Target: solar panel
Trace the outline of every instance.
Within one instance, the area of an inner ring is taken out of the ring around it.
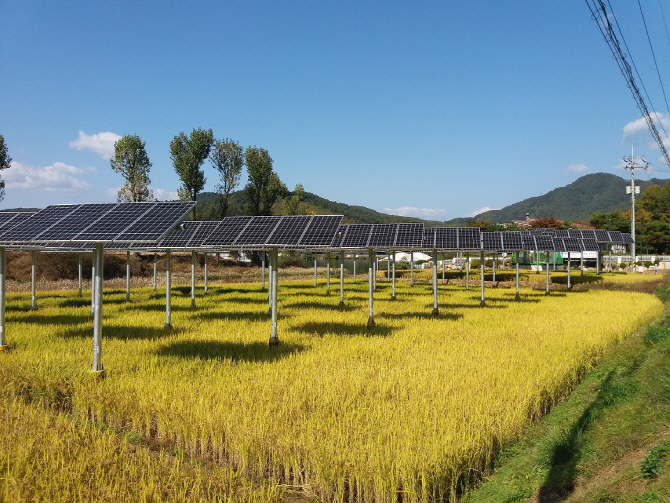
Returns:
[[[13,227],[19,223],[32,216],[36,213],[32,212],[0,212],[0,229],[8,229]]]
[[[622,239],[624,244],[634,244],[634,241],[630,233],[622,233]]]
[[[128,227],[121,232],[115,239],[119,241],[156,241],[177,224],[190,212],[194,205],[192,202],[157,202],[141,215]],[[136,205],[141,203],[120,203],[120,205]]]
[[[458,232],[458,248],[461,250],[481,250],[481,229],[478,227],[460,227],[462,228],[457,228]]]
[[[1,239],[6,242],[29,241],[33,240],[36,236],[56,223],[77,209],[81,205],[52,205],[38,212],[28,219],[23,222],[23,224],[14,226],[2,232]]]
[[[372,229],[372,224],[353,224],[348,226],[347,232],[342,242],[342,247],[347,248],[366,248],[368,245],[369,239]]]
[[[397,224],[373,224],[373,226],[368,245],[375,248],[382,247],[393,247],[395,244],[395,240],[397,232]]]
[[[503,231],[502,234],[503,247],[503,251],[509,251],[511,252],[523,249],[523,244],[522,235],[521,231]]]
[[[569,237],[567,238],[562,238],[563,243],[566,252],[582,252],[581,240],[576,238]]]
[[[582,239],[592,239],[597,240],[597,235],[595,230],[583,230],[581,231],[582,235]]]
[[[594,231],[595,233],[596,240],[601,243],[610,243],[610,238],[609,234],[607,230],[606,230],[599,229]]]
[[[568,251],[564,242],[563,238],[554,235],[553,239],[555,248],[554,247],[554,251],[561,252],[566,252]]]
[[[146,213],[150,209],[156,204],[154,203],[137,203],[133,204],[125,203],[118,203],[108,212],[89,224],[73,237],[79,241],[111,241]]]
[[[612,243],[617,244],[623,244],[624,242],[622,233],[619,231],[609,231],[610,238]]]
[[[458,250],[458,232],[457,228],[451,227],[436,227],[435,230],[435,248],[443,250]]]
[[[213,231],[218,225],[220,221],[202,221],[199,226],[197,230],[193,233],[193,237],[188,241],[188,246],[192,248],[200,247],[204,241]]]
[[[341,248],[343,239],[346,234],[347,230],[349,226],[345,225],[340,225],[336,234],[331,243],[331,247],[334,248]]]
[[[247,246],[252,247],[256,246],[263,247],[270,236],[281,220],[281,217],[275,216],[255,216],[251,221],[239,235],[235,241],[235,246]]]
[[[198,221],[188,221],[183,223],[183,229],[176,229],[159,241],[158,246],[165,248],[186,248],[193,237],[198,230],[202,222]]]
[[[39,240],[51,240],[68,241],[73,239],[80,233],[89,227],[94,226],[96,221],[104,215],[116,207],[118,203],[105,203],[101,204],[84,204],[80,205],[66,217],[57,222],[37,235],[34,239]]]
[[[343,217],[342,215],[314,215],[310,220],[298,244],[301,248],[320,247],[329,247],[338,230]]]
[[[297,246],[307,227],[313,217],[311,216],[283,216],[279,223],[266,242],[267,245],[276,246]]]
[[[502,251],[503,247],[502,237],[502,233],[499,231],[492,232],[482,232],[483,242],[483,249],[489,251]]]
[[[202,242],[203,246],[233,246],[236,239],[249,223],[252,221],[253,217],[249,216],[238,216],[234,217],[227,217],[220,221],[207,238]]]
[[[423,244],[423,235],[424,225],[421,223],[399,223],[398,227],[395,246],[397,248],[420,248]]]
[[[550,235],[544,234],[539,234],[535,236],[537,244],[538,249],[542,251],[554,251],[555,247],[553,239]]]
[[[422,248],[431,249],[435,249],[436,238],[435,236],[436,232],[436,228],[424,228],[423,233],[422,244]]]
[[[537,244],[534,237],[532,233],[524,232],[521,233],[523,245],[523,250],[534,251],[538,250]]]
[[[582,235],[581,230],[577,229],[571,229],[569,230],[568,230],[570,239],[571,238],[578,239],[582,239],[583,236]]]
[[[561,230],[556,230],[555,235],[555,237],[564,238],[570,237],[569,236],[569,230],[565,229],[559,229]]]
[[[582,239],[582,247],[584,251],[599,251],[599,246],[596,240],[589,238],[585,238],[587,239]]]

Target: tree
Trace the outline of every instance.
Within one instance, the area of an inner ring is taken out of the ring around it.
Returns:
[[[564,227],[563,223],[557,220],[552,216],[544,218],[537,218],[533,220],[530,226],[532,228],[544,228],[563,229]]]
[[[212,130],[194,129],[188,137],[183,131],[173,139],[170,143],[171,158],[176,171],[182,182],[182,187],[179,189],[180,197],[185,199],[187,195],[189,200],[196,201],[197,194],[204,188],[206,180],[204,173],[200,168],[205,160],[208,156],[214,139]],[[194,207],[194,220],[196,216]]]
[[[221,218],[226,217],[230,202],[230,196],[240,182],[242,168],[244,164],[244,150],[239,143],[229,139],[215,140],[210,156],[210,160],[214,168],[218,170],[220,177],[220,183],[217,187],[221,212]]]
[[[249,146],[245,152],[245,163],[247,168],[248,178],[248,182],[244,189],[247,200],[247,212],[251,215],[270,215],[273,204],[287,193],[286,187],[281,181],[278,176],[273,170],[273,160],[265,149]]]
[[[149,172],[152,165],[145,150],[145,144],[137,135],[126,135],[114,143],[115,153],[114,157],[110,159],[111,168],[117,173],[121,173],[126,181],[124,185],[118,190],[117,199],[120,202],[137,202],[153,200],[153,193],[149,188],[150,183]]]
[[[304,196],[304,189],[301,184],[297,184],[292,194],[288,195],[284,200],[283,204],[284,208],[284,215],[297,215],[299,212],[299,204],[302,200]]]
[[[12,158],[9,156],[7,147],[5,143],[4,136],[0,134],[0,171],[7,169],[11,166]],[[4,200],[5,190],[5,181],[0,179],[0,201]]]
[[[630,232],[631,227],[630,210],[626,216],[621,211],[617,210],[612,212],[598,212],[593,214],[589,222],[598,229],[610,230],[610,219],[611,221],[611,231]]]

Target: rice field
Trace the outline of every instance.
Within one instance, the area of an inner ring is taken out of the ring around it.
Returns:
[[[128,489],[138,501],[221,500],[274,501],[297,495],[329,501],[430,501],[454,498],[463,486],[481,477],[500,448],[515,439],[555,403],[567,395],[607,346],[618,341],[659,315],[663,306],[652,294],[601,290],[545,293],[522,288],[519,302],[511,289],[488,289],[486,306],[480,307],[477,284],[468,292],[461,286],[439,285],[439,316],[431,316],[432,294],[429,284],[397,284],[398,301],[390,301],[390,284],[379,282],[375,297],[375,328],[367,328],[367,282],[345,283],[345,308],[338,310],[338,283],[331,283],[331,296],[325,296],[325,282],[279,282],[279,348],[267,347],[270,330],[266,292],[256,283],[211,285],[206,297],[199,288],[196,309],[190,308],[190,287],[178,287],[172,297],[172,329],[164,329],[164,290],[135,289],[126,303],[124,290],[104,291],[102,360],[108,376],[100,381],[89,376],[92,351],[92,325],[88,291],[81,300],[71,290],[40,293],[37,311],[30,311],[30,295],[20,292],[7,295],[7,339],[12,349],[0,355],[1,421],[12,433],[0,442],[0,492],[6,501],[63,500],[112,501]],[[93,479],[103,488],[97,494]],[[70,485],[59,480],[65,473]]]

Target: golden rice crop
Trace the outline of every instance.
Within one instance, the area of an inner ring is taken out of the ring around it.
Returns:
[[[190,310],[188,288],[173,296],[173,329],[164,329],[164,297],[149,290],[134,291],[128,304],[123,291],[105,292],[102,359],[109,376],[100,383],[87,375],[92,349],[90,307],[68,292],[52,292],[40,301],[40,312],[28,312],[29,300],[25,294],[9,295],[7,338],[14,349],[1,357],[0,378],[5,385],[4,396],[25,396],[50,403],[66,403],[73,416],[106,425],[183,451],[187,456],[230,467],[243,478],[293,486],[328,500],[373,501],[426,501],[453,495],[459,485],[480,475],[501,447],[519,436],[528,425],[570,391],[608,345],[626,336],[661,312],[661,302],[649,294],[599,290],[555,293],[549,296],[522,288],[522,301],[514,301],[514,290],[488,289],[486,307],[479,307],[479,290],[439,285],[440,316],[431,316],[432,300],[429,284],[398,284],[397,301],[391,301],[389,283],[379,283],[375,298],[376,328],[367,329],[367,283],[346,284],[345,309],[338,310],[338,284],[331,285],[332,296],[326,297],[323,282],[315,289],[310,282],[279,284],[279,348],[268,348],[269,326],[267,295],[256,283],[210,287],[210,295],[197,298],[198,307]]]

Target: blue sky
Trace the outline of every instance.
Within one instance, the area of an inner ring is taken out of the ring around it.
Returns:
[[[474,215],[480,209],[499,208],[569,183],[586,173],[607,172],[624,175],[620,159],[632,149],[660,168],[664,166],[613,58],[583,1],[368,2],[364,1],[129,2],[0,0],[0,127],[14,164],[1,174],[8,186],[0,208],[43,206],[56,203],[113,201],[123,181],[108,165],[115,138],[128,133],[142,137],[152,162],[151,183],[161,200],[175,196],[180,183],[170,160],[169,143],[175,135],[197,128],[212,128],[216,138],[229,138],[269,150],[275,170],[290,189],[301,182],[307,191],[338,201],[393,213],[439,219]],[[668,114],[636,2],[610,0],[654,106],[670,132]],[[670,38],[659,1],[641,0],[662,78],[670,94]],[[206,161],[207,190],[215,190],[218,174]],[[648,175],[666,178],[670,172],[666,166]]]

